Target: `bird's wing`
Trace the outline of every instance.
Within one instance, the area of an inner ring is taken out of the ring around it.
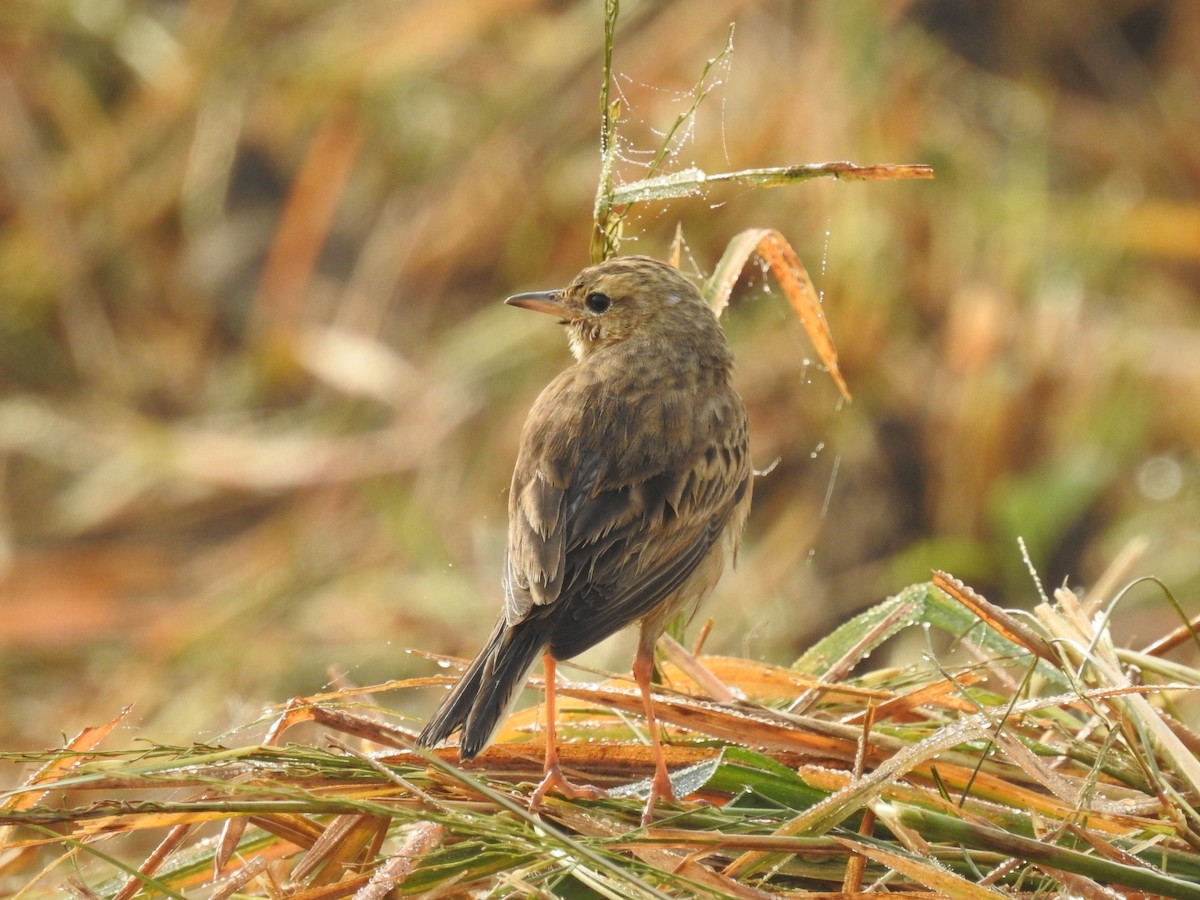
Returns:
[[[592,501],[623,508],[627,514],[601,540],[577,545],[570,540],[559,613],[553,631],[552,646],[558,656],[570,657],[652,612],[685,584],[722,536],[750,488],[752,479],[743,432],[740,442],[725,442],[727,453],[702,454],[693,464],[673,473],[664,473],[638,485],[600,494]],[[583,511],[591,512],[590,502]]]
[[[629,423],[616,416],[603,423],[580,423],[574,433],[592,438],[557,447],[550,444],[518,462],[510,505],[509,549],[505,577],[506,613],[510,626],[527,618],[552,619],[556,645],[565,641],[578,652],[648,613],[683,584],[719,538],[751,484],[744,407],[732,391],[710,399],[706,410],[688,410],[688,419],[698,424],[678,441],[629,441]]]

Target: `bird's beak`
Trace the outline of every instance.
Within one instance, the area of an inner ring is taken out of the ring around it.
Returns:
[[[523,293],[508,297],[504,302],[509,305],[555,316],[561,318],[565,317],[567,310],[562,301],[563,292],[559,290]]]

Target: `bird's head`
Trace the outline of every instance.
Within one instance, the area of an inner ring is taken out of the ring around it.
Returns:
[[[572,352],[579,361],[601,348],[638,336],[670,340],[698,329],[708,331],[717,328],[714,316],[696,288],[674,267],[643,255],[611,259],[585,269],[565,289],[520,294],[507,298],[507,304],[553,315],[567,328]]]

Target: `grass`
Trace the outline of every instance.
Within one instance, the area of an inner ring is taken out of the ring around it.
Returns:
[[[293,700],[281,710],[261,744],[107,749],[116,721],[85,732],[57,753],[7,755],[41,768],[24,786],[3,796],[1,870],[20,898],[48,896],[64,885],[87,897],[179,896],[322,897],[542,892],[564,896],[683,896],[875,895],[973,897],[1118,892],[1123,896],[1200,897],[1200,736],[1177,717],[1175,705],[1200,690],[1200,671],[1117,645],[1098,612],[1112,597],[1084,599],[1062,588],[1027,616],[1000,609],[947,575],[881,602],[820,641],[788,669],[731,657],[696,656],[667,640],[656,713],[669,728],[673,782],[682,802],[664,805],[652,827],[638,826],[652,761],[638,722],[639,697],[627,678],[563,685],[563,765],[610,794],[599,802],[550,798],[538,815],[527,811],[527,798],[540,773],[539,707],[513,714],[492,749],[468,766],[457,765],[453,751],[413,751],[413,723],[384,706],[447,680],[435,676]],[[953,635],[958,648],[901,669],[868,669],[863,663],[883,642],[912,627]]]
[[[171,744],[234,727],[270,698],[314,691],[338,662],[364,684],[411,673],[401,646],[469,654],[492,615],[515,438],[533,396],[568,359],[559,334],[505,313],[499,297],[561,283],[586,263],[597,187],[597,82],[604,58],[599,5],[576,4],[542,16],[516,0],[485,4],[244,4],[102,4],[6,4],[0,15],[5,60],[0,158],[0,450],[4,457],[0,504],[0,672],[12,699],[0,709],[0,747],[41,747],[132,702],[138,734]],[[1033,3],[992,27],[990,60],[971,57],[968,30],[921,3],[896,16],[839,5],[731,4],[625,4],[615,37],[610,103],[620,104],[611,187],[632,190],[645,178],[776,169],[811,159],[933,163],[934,182],[856,183],[826,179],[764,191],[730,181],[701,185],[701,195],[636,204],[622,223],[623,249],[666,257],[682,223],[684,270],[708,276],[735,235],[769,227],[786,236],[820,296],[853,405],[814,370],[808,344],[766,274],[744,273],[725,316],[750,414],[755,465],[781,464],[760,485],[739,572],[717,589],[719,651],[785,661],[868,602],[946,567],[995,597],[1021,598],[1029,581],[1013,545],[1020,535],[1047,582],[1086,589],[1134,536],[1147,538],[1138,574],[1158,574],[1185,600],[1196,587],[1196,315],[1187,148],[1178,131],[1194,108],[1194,55],[1178,49],[1190,4],[1045,14]],[[1118,627],[1157,635],[1174,623],[1154,592],[1141,588],[1117,609]],[[1127,44],[1132,55],[1103,57],[1108,86],[1077,82],[1072,60]],[[1151,7],[1177,27],[1128,37]],[[671,153],[650,172],[664,137],[680,119]],[[589,662],[622,668],[622,647]],[[714,58],[696,114],[696,78]]]

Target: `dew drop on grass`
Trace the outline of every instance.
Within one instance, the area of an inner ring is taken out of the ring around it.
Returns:
[[[1159,455],[1146,460],[1137,471],[1136,482],[1141,493],[1148,499],[1160,501],[1169,500],[1179,493],[1184,483],[1184,472],[1179,463],[1169,456]]]
[[[450,668],[450,662],[446,660],[437,660],[436,663],[437,667],[444,669]]]

